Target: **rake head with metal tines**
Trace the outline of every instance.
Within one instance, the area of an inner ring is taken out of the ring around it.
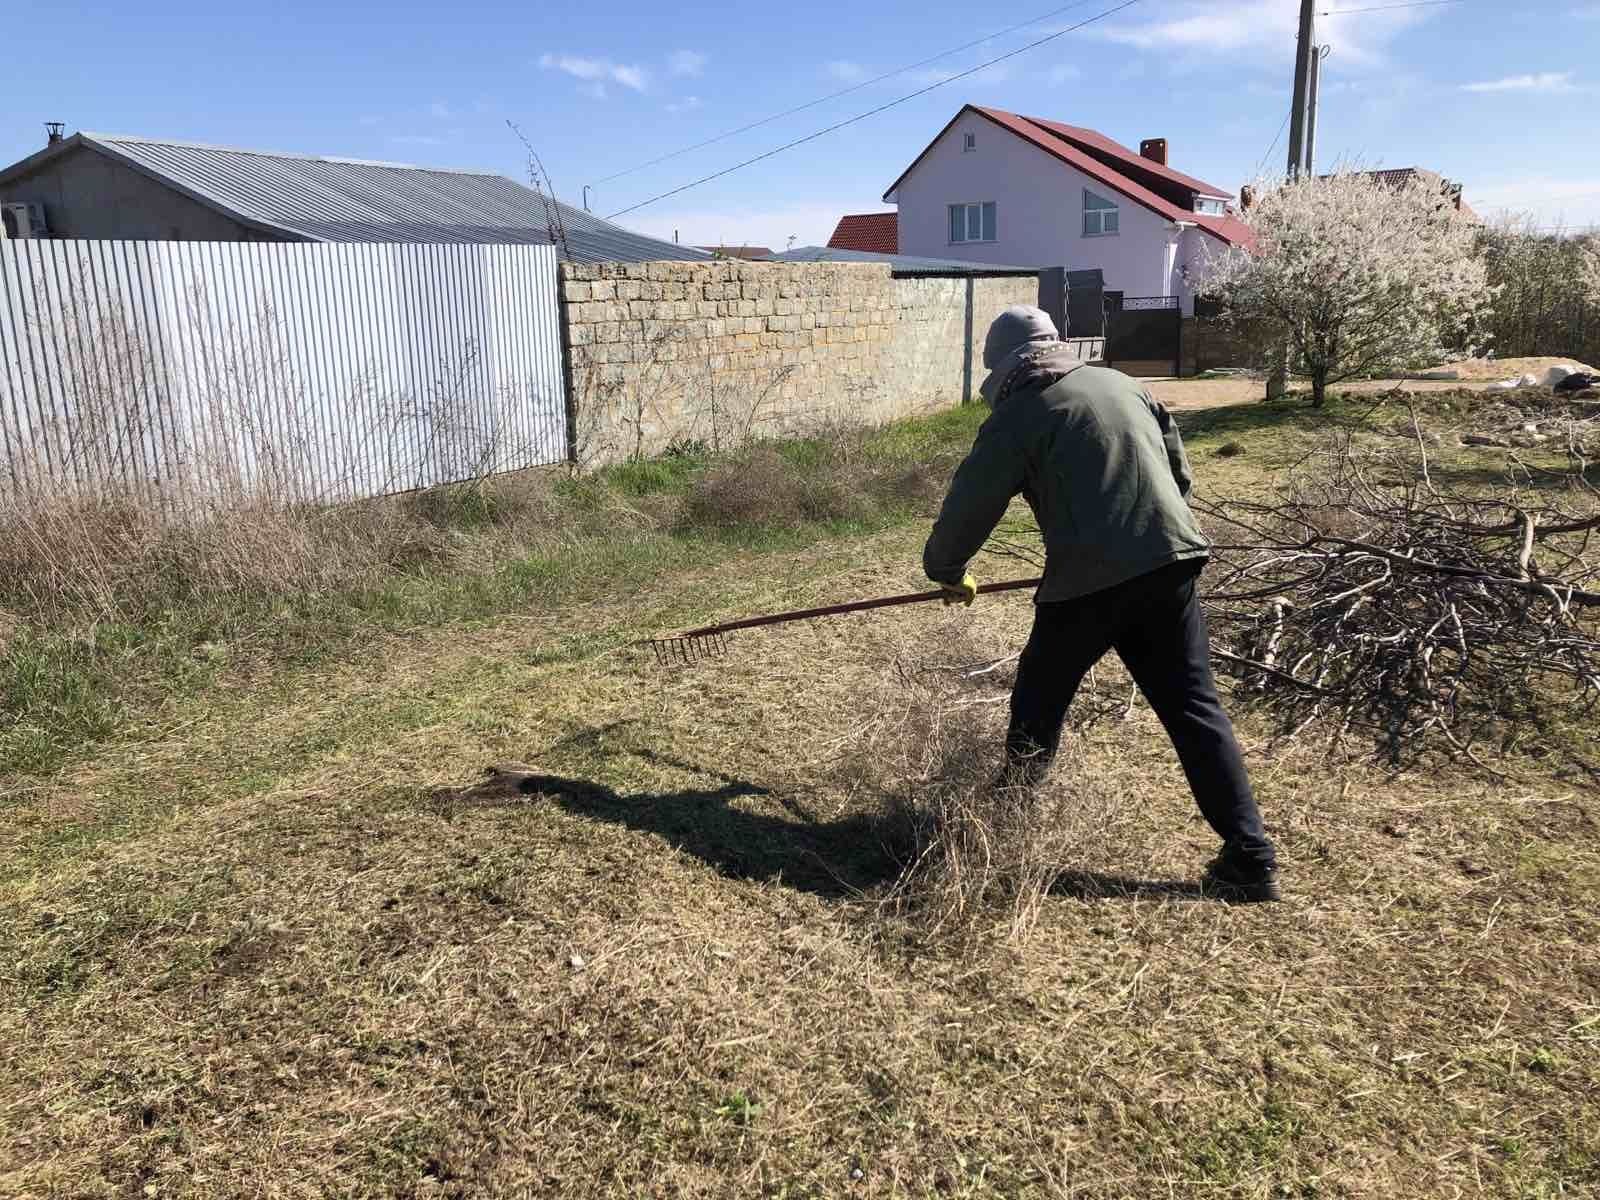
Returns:
[[[728,652],[729,642],[728,636],[732,631],[887,607],[946,599],[949,594],[942,590],[923,592],[854,602],[743,619],[688,631],[680,635],[646,641],[655,651],[658,663],[665,665],[691,665],[704,659],[724,657]],[[1042,578],[1029,578],[980,586],[977,593],[984,594],[1036,587],[1042,583]]]
[[[651,640],[648,644],[654,649],[658,663],[662,665],[690,665],[703,659],[724,657],[728,651],[729,638],[725,634],[712,632],[707,634],[689,634],[667,638]]]

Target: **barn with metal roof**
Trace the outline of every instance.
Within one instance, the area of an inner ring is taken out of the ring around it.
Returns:
[[[28,204],[43,218],[42,236],[92,239],[557,244],[563,258],[579,262],[709,259],[705,251],[635,233],[499,175],[356,159],[272,153],[178,141],[82,132],[53,141],[37,153],[0,171],[0,202]]]

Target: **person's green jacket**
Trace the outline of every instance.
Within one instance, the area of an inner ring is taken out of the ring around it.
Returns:
[[[1115,370],[1073,364],[1058,350],[1025,363],[998,392],[993,410],[956,473],[923,554],[926,574],[937,583],[958,583],[1016,495],[1025,496],[1039,524],[1046,552],[1046,569],[1036,602],[1068,600],[1117,585],[1174,561],[1206,557],[1209,548],[1186,502],[1192,479],[1179,432],[1165,408],[1135,380]]]

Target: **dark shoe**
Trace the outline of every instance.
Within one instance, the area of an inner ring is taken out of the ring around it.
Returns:
[[[1241,864],[1225,855],[1220,855],[1209,864],[1201,880],[1202,889],[1205,895],[1228,903],[1272,902],[1282,900],[1276,869]]]
[[[1050,757],[1040,755],[1028,758],[1009,758],[991,785],[991,789],[996,792],[1014,790],[1033,791],[1042,783],[1048,774],[1051,764]]]

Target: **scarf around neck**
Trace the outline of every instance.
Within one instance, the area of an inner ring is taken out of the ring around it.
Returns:
[[[1053,340],[1041,340],[1020,345],[999,362],[981,384],[980,393],[992,410],[1019,388],[1049,386],[1086,363],[1074,355],[1065,343]]]

